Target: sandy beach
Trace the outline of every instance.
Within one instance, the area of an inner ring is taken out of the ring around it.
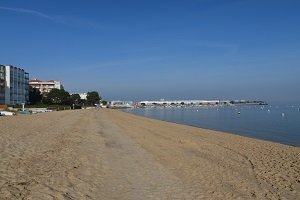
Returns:
[[[0,199],[129,199],[300,199],[300,148],[213,131],[209,130],[144,118],[116,110],[102,109],[65,111],[24,116],[0,117]]]

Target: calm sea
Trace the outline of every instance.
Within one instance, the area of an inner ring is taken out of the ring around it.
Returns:
[[[127,112],[151,118],[199,127],[215,130],[223,131],[249,137],[272,141],[276,142],[300,147],[300,106],[271,106],[216,106],[211,106],[179,108],[137,108],[124,110]]]

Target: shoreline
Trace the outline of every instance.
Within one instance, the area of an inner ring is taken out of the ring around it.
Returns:
[[[121,111],[127,113],[127,114],[131,114],[135,116],[142,117],[148,119],[156,120],[164,122],[171,123],[178,125],[182,125],[190,127],[197,128],[209,131],[219,132],[221,134],[228,134],[236,136],[244,137],[249,139],[253,139],[260,140],[266,142],[270,142],[272,143],[284,145],[293,147],[300,148],[300,146],[295,145],[287,143],[282,143],[265,139],[259,138],[257,138],[240,134],[235,132],[228,132],[211,128],[207,128],[190,124],[186,124],[174,122],[166,120],[158,119],[144,116],[133,113],[128,112],[124,111]]]
[[[0,198],[39,199],[54,198],[85,199],[222,199],[296,199],[300,194],[300,148],[246,137],[227,133],[152,119],[120,111],[107,109],[93,109],[56,112],[25,116],[19,116],[0,119],[0,170]]]
[[[239,137],[242,139],[251,140],[255,140],[255,141],[268,143],[276,145],[281,145],[294,148],[298,148],[300,151],[300,146],[298,146],[290,144],[282,143],[264,139],[257,138],[239,134],[238,133],[228,132],[220,130],[209,128],[202,127],[194,125],[188,124],[184,124],[170,121],[153,118],[140,115],[133,113],[127,112],[122,110],[118,110],[116,111],[131,115],[135,117],[141,118],[147,120],[153,120],[159,122],[163,122],[172,124],[180,126],[185,126],[188,128],[199,129],[199,131],[210,132],[212,132],[223,135],[227,135],[235,137]]]
[[[249,138],[260,140],[268,142],[271,142],[284,145],[300,148],[300,144],[296,143],[291,143],[291,141],[286,141],[286,142],[279,139],[275,139],[266,137],[265,138],[263,133],[262,136],[253,136],[253,133],[255,133],[255,131],[249,132],[245,132],[237,130],[224,130],[221,128],[204,127],[200,125],[196,125],[192,124],[178,122],[161,119],[150,116],[145,116],[145,115],[132,112],[128,112],[125,110],[121,109],[121,111],[127,113],[132,114],[136,116],[144,117],[148,119],[152,119],[166,122],[171,123],[182,125],[184,125],[197,128],[219,132],[229,134],[231,134],[244,137]]]

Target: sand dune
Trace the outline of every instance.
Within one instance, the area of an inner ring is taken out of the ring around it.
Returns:
[[[300,195],[300,152],[299,148],[202,129],[138,117],[133,115],[114,110],[82,110],[57,112],[26,116],[0,117],[0,199],[297,199]]]

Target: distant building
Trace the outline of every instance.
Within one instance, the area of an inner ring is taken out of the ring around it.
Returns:
[[[29,84],[28,86],[29,78],[29,74],[22,69],[14,66],[8,65],[0,65],[0,104],[8,104],[13,105],[18,104],[27,103],[29,99]]]
[[[87,93],[79,93],[80,98],[84,100],[87,100]]]
[[[61,82],[59,81],[51,80],[47,81],[43,81],[36,79],[32,79],[34,80],[30,80],[29,83],[30,86],[37,89],[42,93],[44,94],[45,93],[49,93],[51,90],[55,88],[56,89],[63,89],[63,86]]]
[[[70,93],[70,95],[78,94],[80,97],[80,99],[85,100],[87,100],[87,93]]]

